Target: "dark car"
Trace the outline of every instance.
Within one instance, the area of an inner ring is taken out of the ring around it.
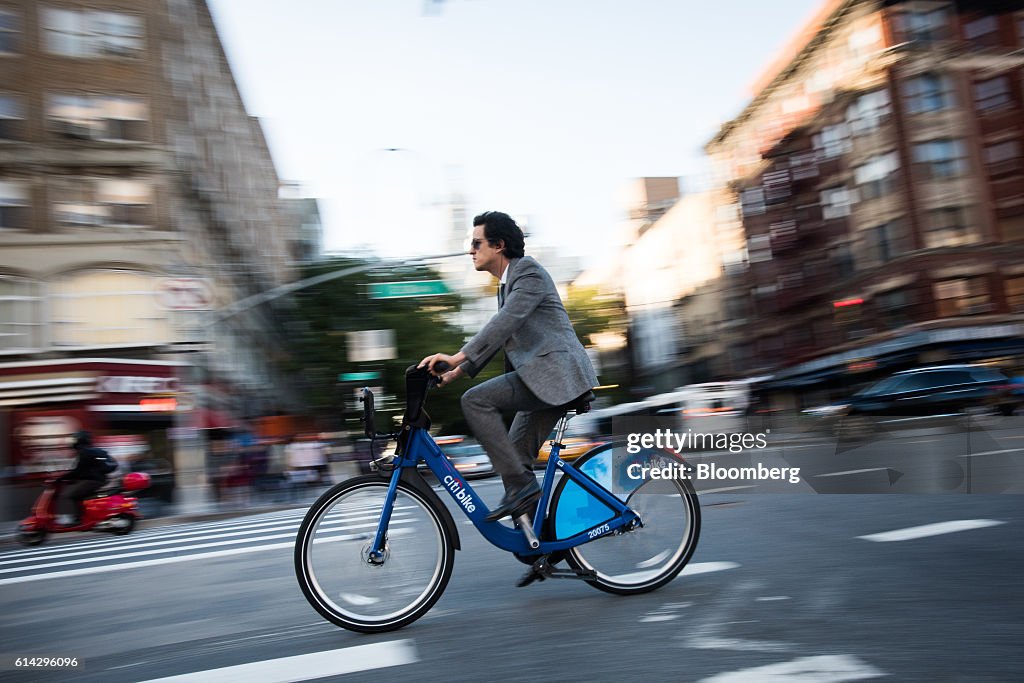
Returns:
[[[896,373],[857,393],[846,404],[845,415],[931,416],[969,412],[974,410],[999,412],[1005,415],[1012,415],[1024,397],[1013,395],[1008,377],[995,367],[968,365],[949,365],[914,369]]]

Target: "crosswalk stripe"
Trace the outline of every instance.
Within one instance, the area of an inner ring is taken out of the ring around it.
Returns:
[[[38,574],[32,574],[0,579],[0,586],[12,584],[32,582],[42,580],[94,574],[190,561],[210,559],[285,548],[294,549],[294,542],[290,541],[263,545],[192,554],[184,554],[161,558],[110,565],[103,565]],[[322,542],[329,542],[362,538],[365,534],[351,534],[326,539]],[[389,531],[389,537],[395,537],[411,533],[408,527],[400,527]]]
[[[178,544],[191,543],[206,537],[226,538],[264,534],[287,529],[298,530],[299,524],[297,519],[285,523],[273,522],[274,526],[261,526],[261,528],[242,528],[236,531],[226,532],[220,529],[203,529],[175,535],[169,538],[162,536],[156,539],[141,537],[83,549],[79,544],[74,544],[52,549],[48,554],[44,551],[37,554],[29,551],[11,559],[7,555],[0,556],[0,566],[24,563],[35,563],[41,560],[51,560],[63,556],[73,556],[78,557],[90,554],[108,553],[112,551],[135,549]],[[364,513],[353,513],[334,516],[329,516],[327,524],[333,524],[342,519],[356,519],[369,520],[378,518]],[[394,518],[402,517],[402,513],[397,513]],[[396,507],[397,511],[408,507]]]
[[[249,683],[292,683],[362,671],[411,664],[419,660],[412,640],[406,639],[364,645],[261,661],[151,680],[141,683],[233,683],[240,680]]]
[[[976,519],[974,520],[957,520],[930,524],[860,536],[856,537],[865,540],[879,542],[889,542],[911,540],[932,536],[968,530],[984,528],[1004,524],[1005,522],[997,520]]]
[[[156,540],[167,537],[180,537],[187,533],[192,533],[199,528],[202,532],[219,531],[229,532],[233,530],[278,524],[288,521],[296,524],[304,512],[299,510],[299,514],[290,515],[291,521],[285,516],[271,520],[251,517],[251,521],[240,523],[237,519],[231,522],[178,524],[138,530],[126,537],[114,538],[107,536],[56,546],[21,549],[0,554],[4,558],[13,558],[23,556],[39,557],[49,554],[60,554],[70,550],[87,549],[98,547],[109,549],[121,545],[129,545],[140,540]]]
[[[162,548],[118,553],[96,557],[79,558],[50,562],[23,567],[15,567],[0,569],[0,574],[7,574],[29,570],[45,569],[54,567],[93,562],[120,559],[173,552],[241,544],[251,542],[255,539],[244,538],[242,539],[230,539],[189,545],[178,548]],[[345,529],[370,528],[377,528],[378,521],[366,517],[366,523],[346,525]],[[286,538],[295,539],[295,532],[271,534],[256,540],[268,540]],[[400,515],[394,515],[392,523],[399,524],[409,520],[402,519]],[[326,524],[322,526],[331,526]]]

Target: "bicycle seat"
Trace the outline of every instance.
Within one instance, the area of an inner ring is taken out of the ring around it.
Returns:
[[[592,390],[589,390],[575,399],[559,407],[564,412],[574,411],[578,414],[589,412],[592,404],[596,397]]]

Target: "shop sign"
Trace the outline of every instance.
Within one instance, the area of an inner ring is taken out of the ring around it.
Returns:
[[[177,377],[129,376],[102,376],[97,379],[96,390],[101,393],[117,393],[150,394],[172,393],[177,391],[178,383]]]
[[[77,417],[61,414],[51,415],[31,415],[23,417],[13,430],[14,437],[19,453],[15,462],[17,475],[30,475],[70,469],[74,465],[75,454],[71,447],[71,443],[74,433],[82,428],[82,423]]]

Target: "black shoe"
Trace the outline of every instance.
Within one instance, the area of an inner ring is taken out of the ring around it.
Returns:
[[[540,495],[540,487],[536,480],[531,477],[530,481],[517,490],[506,492],[499,504],[484,520],[490,522],[496,521],[512,514],[529,503]]]

